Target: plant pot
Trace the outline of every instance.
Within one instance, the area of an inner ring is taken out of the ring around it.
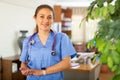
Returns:
[[[102,64],[101,68],[101,72],[104,73],[108,73],[110,71],[107,65],[108,64]]]

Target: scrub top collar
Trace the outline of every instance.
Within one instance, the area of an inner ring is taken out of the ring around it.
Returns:
[[[40,46],[43,47],[47,46],[49,42],[50,39],[50,41],[55,39],[54,38],[54,37],[56,34],[57,33],[52,30],[50,30],[50,34],[49,34],[46,42],[45,45],[42,44],[40,39],[39,38],[38,33],[35,35],[34,35],[32,39],[36,42],[34,43],[39,43]]]

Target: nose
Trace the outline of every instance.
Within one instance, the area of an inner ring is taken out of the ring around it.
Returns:
[[[44,22],[49,22],[49,20],[46,16],[46,18],[44,18]]]

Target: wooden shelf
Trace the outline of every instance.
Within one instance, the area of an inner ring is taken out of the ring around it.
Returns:
[[[71,37],[71,30],[62,30],[62,32],[67,34],[69,37],[70,39]]]
[[[19,56],[13,56],[11,57],[7,57],[2,59],[3,73],[3,80],[25,80],[25,76],[23,76],[19,70],[20,65]],[[16,63],[17,65],[17,71],[16,72],[12,72],[12,63]]]
[[[54,6],[54,11],[55,15],[54,13],[55,17],[54,21],[57,22],[61,22],[61,17],[62,11],[61,6],[57,5]]]
[[[72,13],[72,9],[68,8],[67,9],[63,9],[60,5],[54,5],[55,19],[54,21],[57,22],[61,22],[62,26],[60,27],[63,29],[61,29],[63,33],[66,33],[71,39],[71,25],[72,27],[71,23],[72,19],[71,21]]]

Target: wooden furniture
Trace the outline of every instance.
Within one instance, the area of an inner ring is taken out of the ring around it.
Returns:
[[[57,5],[54,6],[54,11],[55,15],[54,13],[55,18],[54,21],[57,22],[61,22],[61,18],[62,12],[61,6]]]
[[[0,55],[0,80],[2,80],[2,59]]]
[[[72,24],[71,26],[72,21],[71,23],[72,19],[71,20],[72,15],[72,9],[68,8],[67,9],[63,9],[60,5],[55,5],[54,8],[55,17],[54,21],[57,22],[61,22],[61,28],[63,29],[61,29],[63,33],[66,33],[71,39],[71,30]]]
[[[72,14],[72,9],[70,8],[64,9],[59,5],[54,5],[54,11],[55,15],[54,13],[55,17],[54,21],[57,22],[62,22],[60,21],[64,20],[64,18],[70,18],[71,20]]]
[[[80,67],[75,69],[71,69],[71,68],[65,70],[64,73],[64,77],[65,79],[63,80],[99,80],[100,68],[100,64],[98,63],[93,64],[95,65],[84,64],[80,64]]]
[[[20,65],[19,56],[13,56],[11,57],[7,57],[2,59],[3,73],[3,80],[25,80],[25,76],[23,76],[19,70]],[[17,65],[17,71],[13,72],[12,71],[12,63],[16,63]]]
[[[84,44],[80,42],[73,42],[73,45],[77,53],[78,52],[86,52],[87,49],[85,44]]]

